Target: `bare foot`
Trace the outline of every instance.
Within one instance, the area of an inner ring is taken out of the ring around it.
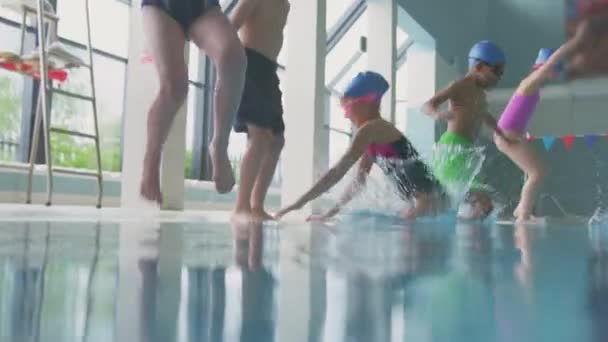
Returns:
[[[261,209],[252,209],[252,210],[251,214],[254,220],[259,221],[274,221],[275,219],[272,215],[268,214],[263,208]]]
[[[162,196],[160,186],[159,163],[151,162],[147,159],[144,162],[144,169],[140,186],[140,192],[141,196],[150,201],[156,202],[160,204],[162,201]]]
[[[223,194],[230,192],[233,188],[235,184],[235,178],[227,151],[227,146],[223,148],[219,147],[215,142],[211,142],[209,150],[212,163],[213,173],[212,178],[215,184],[216,189],[218,193]]]
[[[548,220],[544,217],[538,217],[531,215],[526,216],[528,217],[522,216],[521,218],[517,218],[516,222],[517,224],[532,225],[546,225],[547,221]]]
[[[518,218],[520,215],[521,210],[519,204],[514,211],[513,213],[513,217],[515,218]]]

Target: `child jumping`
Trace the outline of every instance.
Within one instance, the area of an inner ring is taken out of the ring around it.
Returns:
[[[496,135],[495,142],[499,150],[510,158],[527,176],[521,191],[520,201],[513,214],[517,221],[521,222],[530,220],[539,190],[545,174],[545,167],[529,143],[522,139],[525,133],[529,122],[540,100],[540,88],[548,81],[558,78],[562,70],[562,59],[576,51],[584,41],[588,32],[588,25],[584,23],[578,27],[575,35],[568,41],[555,51],[545,48],[541,49],[530,74],[522,80],[500,118],[498,122],[498,126],[507,138],[521,141],[516,144],[506,143],[503,137]]]
[[[414,206],[402,210],[399,215],[405,219],[412,219],[418,216],[433,214],[444,207],[444,191],[427,166],[419,159],[419,155],[407,138],[389,122],[382,119],[379,111],[380,101],[389,87],[388,82],[378,73],[367,71],[358,74],[347,87],[341,100],[345,115],[358,129],[350,147],[337,164],[333,167],[307,192],[294,203],[283,208],[275,215],[277,219],[294,210],[298,210],[330,189],[341,180],[352,166],[359,160],[358,172],[356,177],[347,189],[335,207],[320,216],[312,216],[308,219],[327,219],[338,213],[341,208],[358,194],[365,184],[370,171],[375,161],[381,167],[384,173],[394,181],[404,201],[415,200]]]
[[[451,155],[432,166],[435,174],[444,187],[465,181],[467,177],[467,163],[472,157],[474,143],[477,139],[481,126],[485,124],[496,131],[498,135],[503,136],[502,132],[498,127],[496,121],[488,111],[485,91],[498,83],[502,76],[506,60],[504,53],[497,45],[489,41],[481,41],[474,45],[469,54],[469,70],[465,77],[452,83],[446,88],[440,91],[424,105],[423,111],[436,120],[445,120],[449,123],[447,130],[438,141],[439,146],[447,146]],[[462,218],[474,220],[486,218],[494,208],[489,193],[485,190],[478,180],[474,180],[466,199],[472,207],[472,214]],[[440,112],[440,105],[449,100],[449,110]],[[508,137],[504,141],[512,141]]]

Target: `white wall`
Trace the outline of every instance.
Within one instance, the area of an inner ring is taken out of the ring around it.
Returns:
[[[606,108],[608,108],[608,78],[581,80],[562,84],[547,86],[542,91],[542,98],[530,124],[529,131],[536,136],[549,135],[559,137],[566,135],[603,134],[608,133],[608,114]],[[513,88],[501,89],[491,92],[489,98],[489,103],[492,113],[497,117],[501,114],[513,93]]]

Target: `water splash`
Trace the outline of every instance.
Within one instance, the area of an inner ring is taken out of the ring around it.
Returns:
[[[381,213],[389,216],[396,215],[402,210],[412,206],[412,202],[404,200],[399,192],[399,189],[393,177],[388,177],[378,168],[374,168],[367,180],[365,186],[361,189],[359,193],[344,209],[344,213],[360,212],[366,210],[372,210],[377,213]],[[340,183],[332,193],[331,196],[337,202],[344,192],[356,177],[356,171],[352,171],[345,177],[345,181]]]
[[[373,170],[364,188],[360,192],[344,209],[343,213],[360,213],[364,212],[382,216],[397,216],[401,211],[414,205],[413,200],[404,200],[403,192],[412,192],[416,189],[407,188],[399,179],[407,179],[409,183],[417,183],[411,178],[415,175],[408,174],[406,170],[414,170],[420,167],[420,158],[406,160],[387,158],[378,158],[377,163],[379,169],[387,171],[388,175],[383,172]],[[425,160],[429,173],[440,180],[449,199],[452,215],[459,210],[466,210],[466,206],[460,207],[467,193],[471,189],[475,179],[479,173],[485,159],[484,148],[480,147],[467,148],[460,146],[437,145],[434,149],[432,156]],[[356,177],[357,171],[355,167],[336,188],[330,195],[336,202]]]
[[[458,210],[466,210],[466,207],[459,208],[464,201],[466,195],[473,186],[481,186],[475,181],[486,158],[483,147],[467,147],[456,145],[449,145],[437,144],[434,148],[429,163],[432,167],[435,174],[445,188],[450,200],[453,209]],[[490,191],[489,187],[484,186],[485,190]]]
[[[601,206],[596,209],[596,210],[592,216],[589,220],[588,224],[590,228],[595,228],[604,227],[608,226],[608,209],[604,208]]]
[[[602,170],[606,167],[606,163],[602,160],[593,152],[592,156],[595,162],[595,175],[596,195],[596,199],[598,203],[598,207],[590,219],[588,223],[590,228],[596,228],[608,226],[608,208],[606,208],[604,197],[606,196],[606,192],[604,192],[602,186],[601,179]]]

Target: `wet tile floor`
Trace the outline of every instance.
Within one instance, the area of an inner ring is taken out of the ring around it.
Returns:
[[[522,227],[458,223],[399,225],[378,221],[354,220],[332,225],[229,225],[226,213],[207,212],[144,214],[114,209],[50,208],[0,205],[0,342],[31,341],[318,341],[417,341],[608,341],[608,227],[591,229],[584,225],[552,223],[545,227]]]

